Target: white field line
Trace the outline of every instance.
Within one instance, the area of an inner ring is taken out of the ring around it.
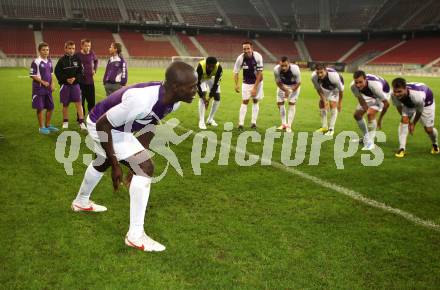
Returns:
[[[276,161],[271,161],[271,166],[281,170],[300,177],[307,180],[320,186],[334,191],[369,206],[400,216],[409,221],[417,225],[440,232],[440,226],[432,221],[422,219],[410,213],[400,209],[389,206],[384,203],[366,197],[360,193],[342,186],[324,180],[294,168],[288,167],[283,164]],[[242,152],[242,150],[238,149],[232,144],[230,146],[231,150]],[[181,126],[177,126],[186,131],[190,131],[191,130]],[[248,155],[253,154],[245,150],[244,154]],[[219,144],[228,145],[221,142]],[[195,131],[191,133],[195,135]]]

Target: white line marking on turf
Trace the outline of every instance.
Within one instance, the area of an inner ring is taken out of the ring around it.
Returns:
[[[333,183],[324,180],[309,174],[301,171],[297,169],[288,167],[283,164],[276,161],[271,161],[271,166],[297,176],[301,177],[318,185],[325,188],[332,190],[348,197],[372,207],[377,208],[390,213],[400,216],[409,221],[417,225],[440,232],[440,226],[432,221],[422,219],[410,213],[400,209],[389,206],[386,204],[366,197],[360,193],[355,191]],[[231,144],[230,147],[233,151],[237,152],[238,151],[243,152]],[[177,126],[183,129],[188,131],[190,130],[182,126]],[[244,153],[248,155],[253,154],[245,150]],[[222,142],[220,140],[220,144],[227,145]],[[192,134],[197,134],[193,130]]]

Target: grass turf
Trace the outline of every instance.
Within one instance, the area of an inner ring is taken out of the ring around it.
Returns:
[[[167,251],[157,254],[143,253],[124,246],[123,238],[128,228],[129,198],[127,188],[113,193],[109,174],[105,176],[91,197],[108,207],[109,211],[102,214],[72,213],[70,204],[78,189],[86,167],[82,162],[82,155],[90,152],[82,142],[78,160],[73,163],[73,176],[66,175],[63,166],[54,159],[57,134],[46,136],[38,135],[36,115],[31,108],[30,80],[25,78],[27,69],[0,69],[0,78],[5,85],[0,88],[0,131],[5,137],[0,143],[0,215],[1,219],[0,278],[1,288],[44,289],[108,288],[147,289],[252,289],[259,288],[282,289],[380,289],[436,289],[440,283],[440,233],[414,224],[398,216],[365,205],[306,180],[269,166],[240,167],[235,164],[233,151],[228,166],[217,166],[218,157],[202,167],[202,176],[194,175],[191,166],[191,151],[194,135],[173,148],[184,170],[183,179],[171,169],[164,179],[152,187],[146,220],[146,232],[167,246]],[[305,162],[296,168],[301,171],[362,193],[367,197],[414,214],[418,217],[440,223],[440,202],[438,170],[439,158],[429,154],[430,143],[420,124],[408,142],[408,157],[401,160],[394,158],[394,151],[398,148],[397,127],[400,119],[392,106],[384,121],[383,130],[387,136],[387,142],[380,145],[386,157],[379,167],[365,167],[361,165],[359,152],[344,161],[345,170],[336,170],[332,141],[324,143],[318,167],[309,165],[310,139]],[[303,72],[303,84],[294,125],[294,131],[313,132],[319,125],[316,94],[311,85],[309,72]],[[221,125],[213,130],[220,140],[223,123],[231,121],[236,125],[241,95],[233,93],[232,71],[226,71],[222,83],[222,102],[215,120]],[[275,88],[269,68],[265,74],[265,98],[261,104],[258,133],[264,134],[266,128],[280,124],[275,102]],[[343,130],[359,131],[352,117],[356,102],[347,85],[343,106],[337,122],[336,133]],[[178,118],[186,128],[198,131],[197,99],[191,105],[183,104],[179,111],[169,116]],[[163,69],[132,69],[128,83],[162,79]],[[433,88],[435,95],[440,95],[440,86],[434,78],[407,78],[412,81],[423,81]],[[53,123],[60,127],[62,119],[57,90],[54,94],[56,106]],[[247,150],[261,154],[262,143],[250,143]],[[281,141],[276,140],[273,160],[280,160]],[[102,99],[104,94],[101,84],[97,81],[97,100]],[[154,161],[159,172],[164,168],[164,160],[158,158]],[[238,133],[234,131],[232,145],[236,144]],[[251,110],[249,106],[246,123],[248,127]],[[351,76],[346,74],[345,79],[348,84]],[[97,80],[103,76],[100,70]],[[389,82],[393,76],[385,76]]]

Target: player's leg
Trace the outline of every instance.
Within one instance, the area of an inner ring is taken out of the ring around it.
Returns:
[[[130,225],[125,240],[126,245],[145,251],[161,251],[165,250],[165,247],[152,239],[145,234],[144,225],[145,216],[149,197],[152,178],[154,170],[154,165],[146,149],[124,160],[127,161],[133,174],[130,184],[129,190],[130,196]]]
[[[338,111],[337,106],[338,102],[334,100],[331,100],[329,103],[331,116],[330,117],[329,127],[328,132],[324,133],[329,136],[333,136],[335,127],[336,119],[337,121]]]
[[[54,104],[52,94],[48,94],[45,98],[46,117],[45,121],[46,127],[49,131],[54,132],[56,132],[60,130],[51,124],[51,119],[53,114],[54,108]]]
[[[216,111],[217,111],[220,104],[220,89],[219,87],[216,93],[215,93],[213,98],[214,100],[207,120],[207,124],[216,127],[217,125],[217,124],[214,119]]]
[[[63,108],[62,107],[63,123],[62,128],[67,129],[68,127],[68,107],[70,100],[70,86],[68,85],[62,85],[60,89],[60,103],[62,104]]]
[[[258,85],[257,92],[257,93],[255,97],[253,97],[252,115],[251,118],[251,127],[252,129],[256,129],[257,125],[256,126],[259,112],[259,101],[264,97],[263,92],[263,82],[262,82]]]
[[[328,131],[328,122],[327,117],[328,103],[327,99],[324,100],[320,99],[319,102],[319,107],[321,122],[321,128],[317,130],[318,132],[325,133]]]
[[[111,166],[107,158],[101,155],[95,154],[95,160],[90,163],[85,172],[84,177],[76,197],[73,201],[71,207],[75,212],[84,211],[98,212],[102,212],[107,210],[107,208],[101,205],[96,204],[90,200],[91,193],[100,181],[104,174],[104,172]]]
[[[287,120],[287,126],[286,130],[287,132],[291,132],[292,124],[295,117],[296,111],[296,104],[299,94],[300,90],[299,88],[294,92],[292,92],[289,96],[288,101],[289,99],[289,108]]]
[[[79,125],[82,130],[86,130],[86,127],[84,123],[84,116],[82,103],[81,90],[79,84],[76,84],[71,86],[70,95],[70,102],[74,102],[78,117],[78,121]]]
[[[400,124],[399,129],[399,149],[396,153],[395,156],[399,158],[401,158],[405,156],[407,137],[409,132],[409,128],[410,118],[411,114],[408,113],[405,107],[402,110],[402,115]]]
[[[49,134],[50,132],[44,125],[43,114],[43,110],[37,109],[36,112],[37,118],[39,125],[39,133],[44,134]]]
[[[252,85],[244,84],[243,82],[242,87],[242,101],[239,112],[239,118],[238,129],[243,129],[245,117],[246,117],[247,110],[247,106],[249,102],[251,96],[250,92],[251,94]]]
[[[363,143],[364,143],[364,139],[367,138],[368,130],[367,123],[365,122],[364,115],[366,113],[360,105],[358,105],[355,112],[354,112],[353,116],[357,123],[362,133],[362,138],[361,138],[356,142]]]
[[[439,154],[440,152],[438,145],[438,132],[436,128],[434,127],[435,111],[435,103],[425,108],[424,109],[420,120],[424,126],[425,131],[428,135],[431,141],[432,145],[431,153],[434,154]]]
[[[87,102],[88,114],[92,110],[95,105],[96,100],[95,93],[95,85],[93,84],[89,84],[91,85],[87,85],[88,89],[88,93],[86,99],[87,97]],[[85,117],[85,114],[84,115]]]
[[[276,96],[277,105],[279,110],[281,122],[281,125],[276,129],[281,130],[282,130],[286,129],[287,125],[286,116],[286,112],[284,102],[284,92],[278,88],[277,87]]]
[[[80,89],[82,98],[81,99],[82,106],[83,116],[86,114],[85,111],[85,102],[87,98],[88,94],[87,89],[87,85],[83,84],[80,84]],[[77,115],[77,119],[79,122],[79,115]]]
[[[205,117],[205,113],[208,103],[207,105],[206,97],[207,91],[205,90],[206,91],[202,91],[202,96],[200,96],[199,101],[199,128],[204,130],[205,128],[206,130]]]

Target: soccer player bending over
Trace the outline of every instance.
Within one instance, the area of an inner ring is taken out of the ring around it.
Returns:
[[[434,127],[435,111],[435,103],[433,93],[429,87],[422,83],[407,83],[405,79],[401,78],[397,78],[392,81],[393,92],[392,93],[392,98],[393,102],[401,116],[401,121],[399,129],[399,139],[400,147],[395,156],[401,158],[405,156],[406,152],[406,144],[408,133],[413,134],[416,124],[420,119],[432,143],[431,154],[439,154],[440,152],[438,145],[438,130]]]
[[[38,45],[39,57],[33,60],[30,71],[30,76],[32,79],[32,108],[36,109],[39,126],[39,133],[43,134],[47,134],[58,131],[58,129],[50,124],[52,115],[54,108],[54,104],[52,94],[54,90],[54,85],[52,77],[53,69],[52,61],[49,57],[49,44],[43,42]],[[45,121],[43,121],[43,111],[46,110]]]
[[[199,107],[199,129],[206,129],[206,124],[216,127],[217,123],[215,122],[214,117],[219,105],[220,101],[220,83],[223,71],[222,67],[215,57],[210,56],[205,59],[199,62],[196,70],[198,77],[198,94],[200,98]],[[207,120],[205,124],[205,110],[208,108],[209,102],[211,98],[215,98]],[[207,95],[209,89],[209,97]]]
[[[390,86],[382,77],[371,74],[367,74],[363,71],[358,70],[353,75],[353,80],[351,84],[351,89],[354,95],[358,100],[359,103],[354,114],[354,117],[358,124],[358,125],[362,132],[363,138],[358,141],[364,145],[363,150],[370,150],[374,149],[374,144],[375,132],[377,128],[380,129],[382,125],[382,120],[388,109],[390,96]],[[367,112],[368,126],[362,116]],[[380,113],[379,119],[376,122],[376,116],[379,111]]]
[[[233,73],[234,71],[235,92],[240,93],[239,82],[239,72],[242,67],[243,71],[242,96],[242,102],[239,113],[239,120],[238,129],[241,130],[243,129],[245,117],[247,112],[247,106],[251,97],[253,101],[251,124],[251,128],[255,130],[259,111],[259,106],[258,102],[264,97],[263,86],[263,77],[262,73],[263,69],[263,59],[260,53],[253,51],[253,47],[251,42],[246,41],[242,45],[243,53],[238,56],[235,63]]]
[[[338,113],[342,107],[342,101],[344,89],[344,81],[342,76],[335,70],[331,68],[327,68],[324,64],[317,64],[315,70],[312,74],[312,82],[320,97],[319,105],[321,118],[321,128],[316,131],[324,133],[328,136],[333,136]],[[328,107],[330,108],[331,115],[329,127],[327,117]]]
[[[83,76],[83,69],[82,64],[79,58],[75,53],[75,44],[72,40],[65,43],[65,55],[58,60],[55,69],[55,74],[61,87],[60,90],[60,101],[63,105],[63,127],[64,129],[68,128],[68,105],[73,102],[76,108],[78,118],[78,122],[82,130],[86,130],[84,123],[84,117],[82,105],[81,94],[79,83]]]
[[[150,142],[154,135],[154,127],[158,121],[179,107],[180,101],[191,103],[197,91],[197,77],[193,67],[183,62],[174,62],[166,70],[164,83],[156,82],[141,83],[122,88],[95,106],[87,118],[87,127],[89,134],[95,142],[94,150],[97,157],[88,167],[78,193],[71,206],[75,212],[84,211],[100,212],[108,210],[104,206],[96,204],[90,200],[91,193],[109,167],[112,169],[112,175],[113,186],[116,191],[122,182],[122,171],[119,163],[127,165],[133,175],[129,186],[130,202],[130,223],[128,232],[125,238],[126,245],[144,251],[164,251],[165,247],[147,236],[144,230],[144,221],[150,190],[154,167],[148,152]],[[134,132],[138,132],[143,129],[148,131],[135,137]]]
[[[281,126],[277,128],[280,130],[286,130],[286,132],[291,132],[291,127],[295,116],[296,108],[296,103],[299,96],[300,90],[301,78],[299,66],[295,64],[290,63],[288,58],[284,55],[280,60],[278,65],[274,66],[274,73],[275,81],[278,87],[277,90],[277,104],[279,108],[281,120]],[[288,101],[289,107],[287,122],[286,121],[286,112],[284,104],[284,100]]]

